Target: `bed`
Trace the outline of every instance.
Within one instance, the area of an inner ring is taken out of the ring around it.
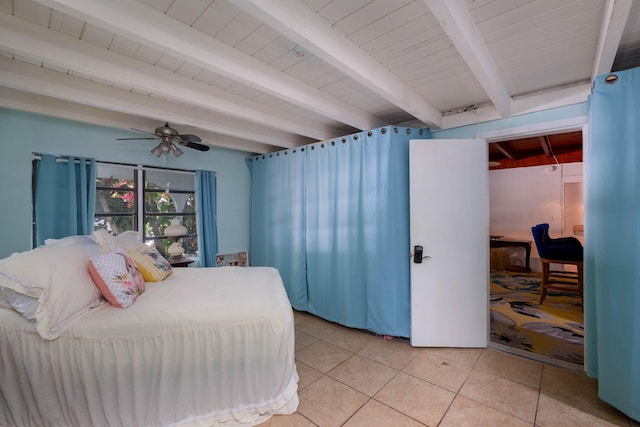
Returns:
[[[147,284],[146,288],[128,308],[118,308],[100,298],[92,303],[78,303],[83,309],[71,316],[58,316],[63,328],[48,324],[46,332],[41,326],[41,319],[29,320],[12,305],[0,300],[0,425],[33,426],[66,426],[255,425],[267,420],[272,414],[290,414],[298,408],[297,375],[294,358],[294,330],[293,313],[277,270],[265,267],[223,267],[219,268],[178,268],[161,281]],[[41,304],[37,317],[47,310],[51,319],[56,318],[55,307],[47,307],[47,300],[61,287],[65,290],[69,282],[59,283],[63,275],[82,274],[81,268],[72,263],[61,270],[58,265],[75,245],[67,245],[45,255],[58,259],[55,263],[38,267],[39,283],[49,277],[47,297],[34,291]],[[0,286],[6,291],[16,280],[15,271],[8,272],[0,260]],[[68,293],[55,297],[69,301]]]

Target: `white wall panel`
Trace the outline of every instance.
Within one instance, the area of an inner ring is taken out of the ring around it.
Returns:
[[[489,171],[490,225],[490,233],[496,235],[503,235],[505,239],[510,238],[528,240],[532,241],[531,267],[539,271],[540,267],[539,260],[531,232],[531,227],[540,223],[550,223],[550,236],[555,237],[563,236],[564,222],[563,199],[563,169],[574,175],[581,172],[582,163],[567,165],[561,165],[557,167],[543,166],[497,170]],[[512,259],[519,259],[523,262],[524,250],[516,250],[511,253]]]

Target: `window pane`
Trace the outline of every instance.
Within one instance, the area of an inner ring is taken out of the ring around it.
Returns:
[[[95,214],[114,213],[129,213],[133,214],[135,211],[135,191],[106,190],[98,189],[96,192]]]
[[[163,170],[147,170],[145,173],[145,189],[161,189],[165,190],[168,187],[170,191],[178,190],[181,191],[195,192],[195,183],[193,174]]]
[[[186,196],[183,204],[180,204],[179,201],[175,201],[178,207],[178,211],[180,212],[189,213],[196,213],[196,205],[195,196],[192,192],[192,194],[184,195]]]
[[[120,188],[124,185],[121,181],[125,181],[127,188],[134,189],[134,180],[135,172],[133,168],[131,167],[98,163],[96,166],[96,170],[97,184],[100,186],[105,186],[109,187]]]
[[[173,200],[176,212],[181,213],[195,213],[195,198],[194,193],[176,193],[174,192],[170,194]]]
[[[194,236],[187,236],[183,238],[182,239],[182,244],[185,250],[185,256],[198,256],[198,239],[196,235],[192,235]]]
[[[95,209],[96,214],[121,213],[126,213],[131,214],[135,213],[136,205],[134,171],[132,168],[128,168],[116,165],[98,164],[96,167],[96,188],[97,186]]]
[[[118,217],[96,217],[94,220],[94,230],[102,229],[103,228],[113,235],[117,235],[125,231],[134,230],[134,216],[120,216]]]
[[[164,231],[166,227],[170,225],[170,221],[176,216],[145,215],[145,236],[152,237],[164,237]],[[195,235],[197,232],[195,216],[192,215],[188,216],[187,215],[180,217],[181,222],[187,229],[187,234],[191,234]]]
[[[104,187],[133,190],[135,185],[133,179],[127,179],[115,177],[96,177],[96,183],[97,187]]]
[[[183,247],[185,251],[183,256],[192,257],[198,257],[198,243],[197,236],[185,236],[179,240]],[[145,244],[155,247],[162,255],[168,259],[170,259],[170,255],[168,251],[169,246],[174,242],[170,239],[167,238],[163,239],[146,239]]]
[[[173,194],[168,195],[164,192],[155,192],[145,191],[145,213],[173,213],[177,212]]]
[[[199,253],[198,252],[198,241],[197,236],[186,236],[179,239],[179,241],[182,245],[185,251],[183,256],[192,257],[197,257]],[[169,246],[174,242],[168,238],[162,239],[146,239],[145,243],[156,248],[160,253],[168,259],[170,258],[168,250]]]
[[[187,234],[193,234],[193,235],[197,234],[196,218],[195,215],[186,215],[182,217],[182,224],[188,229]]]
[[[150,237],[163,237],[165,228],[170,225],[170,221],[174,216],[165,216],[149,215],[145,215],[145,236]]]
[[[164,236],[164,231],[166,227],[170,225],[170,220],[175,217],[172,216],[145,215],[145,236],[150,239],[146,240],[154,245],[162,253],[168,256],[168,248],[173,240]],[[195,216],[182,216],[181,223],[187,227],[187,234],[179,238],[185,250],[185,256],[198,256],[198,241],[196,233],[196,220]]]

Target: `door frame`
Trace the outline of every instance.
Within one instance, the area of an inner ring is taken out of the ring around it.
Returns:
[[[551,133],[559,133],[583,130],[583,145],[586,141],[586,128],[588,121],[588,116],[585,115],[561,120],[536,123],[534,124],[477,133],[475,137],[484,139],[489,143],[493,143],[513,139],[540,136]]]
[[[550,133],[559,133],[577,131],[582,131],[583,152],[584,153],[588,145],[588,116],[583,115],[565,119],[536,123],[529,125],[479,132],[475,134],[475,138],[480,138],[485,140],[487,144],[500,142],[508,140],[530,137],[543,136]],[[588,166],[583,155],[583,179],[587,178],[586,177]],[[588,239],[584,235],[584,247],[589,245]],[[588,195],[584,192],[583,197],[586,205]],[[586,325],[584,325],[585,331],[585,339],[587,336]],[[561,360],[557,363],[562,365]],[[487,310],[491,310],[488,305]],[[489,336],[489,344],[491,343]]]

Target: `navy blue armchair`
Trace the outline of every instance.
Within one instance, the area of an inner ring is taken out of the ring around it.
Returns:
[[[583,270],[583,247],[579,240],[573,237],[551,238],[548,233],[549,228],[549,224],[543,223],[532,227],[532,233],[540,259],[542,266],[542,278],[540,304],[542,304],[545,298],[548,289],[575,292],[579,292],[582,302],[584,277]],[[550,270],[550,264],[568,264],[576,266],[577,271],[573,272],[562,270],[558,271]]]
[[[551,238],[548,233],[549,228],[549,224],[543,223],[532,227],[532,231],[534,239],[540,258],[579,261],[583,261],[583,247],[579,240],[574,237]]]

